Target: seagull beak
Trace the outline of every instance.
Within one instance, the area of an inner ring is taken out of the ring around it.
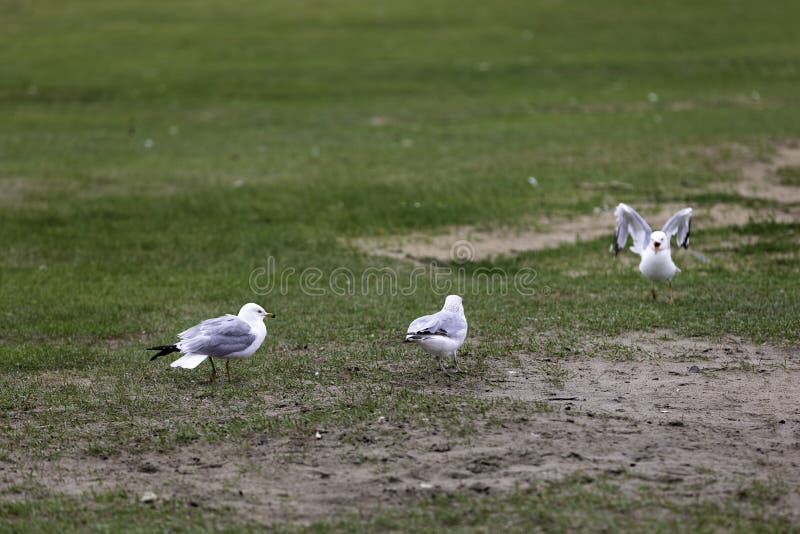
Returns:
[[[268,318],[276,318],[276,315],[270,312],[267,312],[265,316]]]
[[[658,242],[654,242],[653,244],[656,251],[659,249],[660,245],[660,243]]]

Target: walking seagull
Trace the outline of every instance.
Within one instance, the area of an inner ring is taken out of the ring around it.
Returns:
[[[468,327],[462,304],[462,298],[457,295],[448,295],[446,299],[442,310],[434,314],[421,317],[416,319],[409,325],[404,341],[417,343],[428,353],[436,356],[441,370],[446,374],[450,374],[444,366],[443,358],[448,356],[452,358],[457,372],[461,372],[457,359],[457,351],[466,338]]]
[[[264,317],[275,318],[274,314],[266,312],[262,307],[254,303],[248,303],[243,306],[237,315],[227,314],[223,316],[206,320],[178,334],[179,342],[172,345],[155,346],[147,349],[160,351],[151,358],[152,361],[162,356],[178,351],[185,355],[171,363],[171,367],[193,369],[202,363],[207,357],[210,361],[212,366],[211,382],[215,381],[217,373],[213,360],[214,357],[224,359],[227,377],[230,381],[229,359],[250,357],[262,345],[267,333],[266,326],[263,321]]]
[[[642,257],[638,268],[643,275],[654,281],[652,292],[653,300],[657,297],[655,282],[668,282],[670,291],[670,302],[673,301],[672,277],[680,270],[671,259],[670,242],[672,235],[677,235],[676,241],[679,247],[688,248],[689,244],[692,208],[684,208],[672,215],[660,231],[653,232],[647,222],[630,206],[621,203],[615,208],[616,230],[613,245],[615,256],[626,244],[630,233],[634,244],[629,249]]]

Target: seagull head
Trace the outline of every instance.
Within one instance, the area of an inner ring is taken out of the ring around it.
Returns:
[[[651,241],[653,248],[656,253],[663,249],[668,247],[668,242],[667,237],[665,233],[661,231],[656,231],[651,234]]]
[[[259,305],[254,303],[249,303],[242,306],[238,315],[241,318],[247,321],[262,321],[265,317],[272,318],[276,317],[275,314],[267,312]]]
[[[456,313],[463,312],[462,297],[455,295],[450,295],[446,297],[446,298],[443,310],[451,311]]]

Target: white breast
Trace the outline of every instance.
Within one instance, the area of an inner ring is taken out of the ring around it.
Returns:
[[[671,280],[678,270],[673,261],[669,250],[664,250],[656,253],[649,246],[643,253],[639,269],[645,276],[654,281],[666,281]]]

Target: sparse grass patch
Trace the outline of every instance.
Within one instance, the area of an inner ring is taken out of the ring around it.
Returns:
[[[547,382],[557,389],[563,389],[565,378],[569,375],[569,371],[557,362],[542,362],[539,366],[539,371],[544,375]]]
[[[40,499],[21,501],[0,501],[0,514],[3,518],[3,528],[18,532],[46,532],[50,531],[69,532],[133,532],[191,530],[212,531],[234,529],[238,531],[246,531],[256,528],[255,524],[239,521],[230,522],[225,509],[205,510],[197,507],[197,503],[159,500],[149,503],[141,503],[138,495],[133,495],[122,489],[84,495],[80,498],[42,495]]]
[[[501,496],[479,497],[468,493],[436,494],[415,506],[396,511],[388,511],[366,519],[361,518],[314,523],[307,530],[313,532],[364,532],[376,529],[405,531],[412,530],[431,531],[446,528],[470,532],[481,531],[490,525],[508,532],[555,531],[590,531],[594,532],[617,531],[654,532],[698,531],[770,532],[791,529],[791,524],[786,518],[774,515],[759,506],[765,495],[745,492],[740,498],[754,506],[748,510],[741,509],[735,502],[682,504],[660,499],[658,489],[644,487],[636,494],[625,493],[613,479],[591,479],[578,475],[559,483],[538,485],[532,489],[518,490]],[[764,491],[769,494],[780,486],[770,486]]]
[[[783,185],[794,186],[800,186],[800,166],[784,166],[777,169],[776,173],[780,180]]]
[[[644,358],[648,358],[652,355],[638,346],[634,346],[617,343],[600,343],[596,350],[601,355],[612,360],[621,361],[633,361]]]

